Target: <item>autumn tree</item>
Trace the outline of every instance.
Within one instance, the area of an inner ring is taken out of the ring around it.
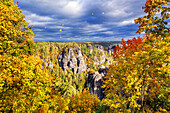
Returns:
[[[34,43],[32,34],[34,35],[31,29],[32,26],[24,20],[24,15],[17,5],[11,0],[1,0],[0,3],[0,112],[10,112],[8,113],[15,112],[46,112],[48,111],[55,112],[53,111],[62,112],[69,109],[67,105],[69,103],[69,99],[65,99],[60,95],[52,91],[52,79],[55,79],[48,75],[45,69],[42,71],[42,62],[39,57],[35,57],[33,47]]]
[[[6,53],[9,54],[16,56],[22,53],[23,54],[33,54],[33,39],[32,41],[33,36],[31,35],[34,35],[31,29],[32,25],[28,25],[29,23],[24,20],[25,17],[23,13],[22,15],[22,10],[19,10],[19,6],[18,8],[17,5],[13,3],[13,0],[1,0],[0,3],[0,32],[0,53],[1,55]]]
[[[91,113],[96,111],[97,109],[97,105],[99,101],[99,99],[92,94],[87,90],[86,89],[79,95],[77,94],[72,97],[70,97],[69,110],[65,113],[80,113],[78,112],[85,113]]]
[[[167,26],[168,20],[170,16],[169,15],[170,7],[167,7],[170,1],[168,0],[147,0],[145,5],[143,8],[147,15],[148,16],[141,17],[135,20],[136,23],[140,24],[139,29],[137,33],[145,32],[146,34],[143,38],[140,37],[131,39],[126,42],[122,38],[122,47],[116,46],[114,52],[113,57],[116,63],[111,65],[107,75],[104,87],[107,89],[105,91],[107,99],[103,100],[103,102],[108,104],[113,111],[133,112],[138,111],[146,112],[165,111],[165,112],[170,110],[169,98],[170,88],[169,90],[170,79],[169,81],[170,76],[169,65],[170,59],[169,55],[170,55],[170,47],[169,43],[170,39],[170,32]]]

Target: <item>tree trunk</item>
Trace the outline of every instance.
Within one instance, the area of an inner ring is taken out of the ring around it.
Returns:
[[[142,113],[144,113],[144,86],[142,86],[142,96],[141,94],[142,98]]]

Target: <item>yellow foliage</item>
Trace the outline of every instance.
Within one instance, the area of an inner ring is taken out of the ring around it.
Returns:
[[[97,103],[99,100],[99,99],[91,94],[88,90],[84,90],[80,95],[76,95],[72,97],[70,97],[69,110],[68,112],[71,113],[69,112],[74,113],[80,112],[83,113],[90,113],[94,112],[97,108]]]
[[[42,61],[37,57],[31,56],[27,57],[26,55],[23,55],[19,57],[3,55],[0,55],[0,79],[1,77],[0,86],[0,95],[1,105],[2,111],[7,112],[11,111],[16,112],[33,111],[39,107],[39,106],[43,105],[45,101],[44,100],[50,97],[46,94],[50,92],[49,85],[50,87],[51,82],[49,78],[50,78],[45,72],[45,71],[41,69],[42,63]]]
[[[7,54],[16,55],[14,56],[21,54],[22,53],[28,54],[32,54],[33,50],[32,49],[33,40],[32,39],[32,35],[34,35],[34,34],[31,29],[31,26],[23,19],[25,18],[24,14],[20,13],[23,11],[19,10],[19,7],[13,3],[13,0],[1,0],[0,3],[0,33],[0,54],[9,53]]]

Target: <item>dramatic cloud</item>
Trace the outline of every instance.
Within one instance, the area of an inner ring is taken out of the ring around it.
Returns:
[[[25,19],[32,25],[34,25],[33,30],[35,34],[34,40],[41,41],[120,41],[122,37],[126,39],[131,38],[138,35],[135,33],[139,26],[134,24],[134,19],[140,17],[144,15],[142,8],[146,2],[142,0],[138,1],[139,0],[79,0],[20,0],[18,5],[23,11],[26,17]],[[16,0],[13,1],[16,3]]]
[[[78,17],[82,15],[84,10],[83,11],[83,7],[81,3],[81,0],[28,0],[24,1],[20,1],[22,2],[21,4],[23,7],[23,9],[28,10],[34,13],[36,13],[40,15],[49,15],[47,16],[53,15],[57,15],[63,17],[61,16],[74,17]]]

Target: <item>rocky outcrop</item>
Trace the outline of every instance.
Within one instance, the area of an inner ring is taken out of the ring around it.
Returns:
[[[111,63],[111,59],[113,58],[106,58],[106,61],[109,66]]]
[[[50,60],[49,62],[49,59],[45,60],[47,59],[40,59],[44,61],[44,64],[42,64],[42,69],[45,67],[50,66],[48,67],[53,68],[53,64]]]
[[[58,62],[60,67],[62,67],[62,54],[59,54],[58,57]]]
[[[98,48],[102,53],[104,51],[104,47],[100,45],[97,45],[95,46],[97,50]]]
[[[62,68],[64,71],[68,70],[68,59],[65,55],[65,57],[63,57],[61,61],[62,67]]]
[[[51,68],[53,68],[53,64],[50,60],[48,66]]]
[[[82,58],[81,48],[79,46],[77,49],[77,56],[75,57],[79,58]]]
[[[80,56],[77,60],[77,62],[78,68],[77,73],[81,74],[80,73],[85,71],[87,69],[87,65],[85,63],[83,58],[81,57]]]
[[[102,54],[98,59],[97,56],[94,56],[93,59],[94,65],[100,65],[106,62],[106,56],[103,52],[103,56]]]
[[[110,54],[112,54],[114,52],[113,48],[114,50],[115,46],[110,45],[108,48],[107,52]]]
[[[62,51],[58,56],[58,61],[60,68],[61,66],[63,70],[66,71],[69,69],[71,69],[74,74],[77,73],[81,73],[83,72],[88,68],[85,62],[86,60],[87,62],[88,58],[85,54],[85,56],[82,55],[81,48],[76,46],[77,47],[60,48],[59,47],[56,49],[62,49]],[[95,47],[94,47],[91,45],[88,46],[89,50],[89,54],[93,54],[90,56],[94,56],[90,58],[94,63],[94,65],[101,65],[105,63],[109,64],[110,66],[111,62],[109,62],[112,60],[105,55],[105,50],[103,46],[99,45],[95,45]],[[44,66],[48,66],[52,68],[53,68],[53,63],[48,59],[43,59],[44,61]],[[115,46],[109,46],[107,50],[108,52],[112,53]]]
[[[71,68],[73,73],[75,73],[73,74],[77,73],[77,59],[74,57],[70,59],[70,63],[69,68]]]
[[[92,93],[97,96],[98,96],[101,101],[104,97],[105,98],[104,92],[103,94],[104,89],[100,87],[104,84],[103,83],[102,78],[103,80],[105,75],[106,77],[106,72],[108,68],[109,67],[101,66],[99,70],[100,71],[94,72],[89,72],[88,79],[87,81],[90,93]]]
[[[68,50],[68,58],[67,56],[68,60],[69,60],[74,57],[74,53],[72,48],[70,47]]]
[[[93,50],[93,46],[89,46],[89,54],[92,54]]]
[[[74,54],[73,49],[73,48],[70,47],[69,49],[68,47],[68,55],[67,55],[65,50],[64,49],[62,53],[58,55],[58,58],[59,66],[61,66],[64,71],[66,71],[70,68],[74,74],[76,73],[80,73],[79,74],[83,72],[87,69],[87,66],[85,62],[82,54],[81,51],[80,47],[76,48],[75,47],[74,49],[76,49],[77,53],[77,55]]]
[[[106,55],[104,53],[101,57],[100,55],[100,63],[98,64],[103,64],[106,60]]]
[[[100,75],[101,74],[103,75],[101,76],[106,76],[107,71],[109,68],[102,65],[98,71]]]
[[[94,55],[94,59],[93,63],[94,61],[94,65],[99,65],[101,63],[97,60],[99,59],[95,56]]]

